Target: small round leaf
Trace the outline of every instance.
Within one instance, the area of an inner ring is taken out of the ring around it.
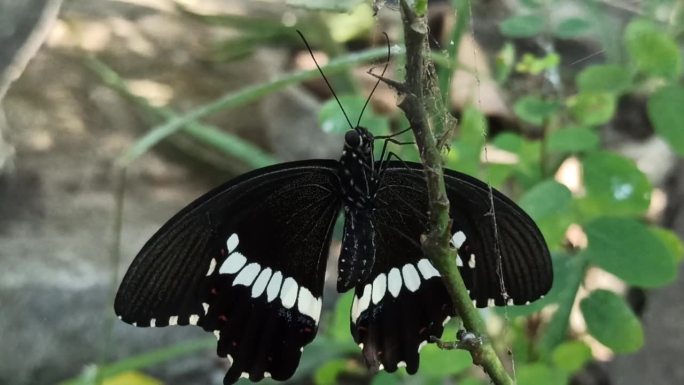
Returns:
[[[527,15],[514,16],[503,21],[500,27],[502,34],[508,37],[515,38],[520,38],[533,37],[542,31],[545,22],[542,16],[534,14]]]
[[[583,179],[587,195],[578,202],[580,210],[587,216],[603,215],[605,213],[609,213],[614,216],[639,216],[645,213],[650,203],[652,187],[645,175],[638,169],[633,161],[616,154],[605,152],[594,152],[584,158],[582,163],[583,173]]]
[[[527,122],[536,125],[541,125],[544,121],[546,119],[559,109],[559,105],[557,102],[544,100],[535,96],[526,96],[519,99],[514,106],[514,111],[518,117]]]
[[[590,66],[583,70],[577,77],[577,86],[581,92],[594,92],[598,93],[605,92],[619,94],[627,90],[631,87],[631,74],[624,68],[617,65],[604,64]]]
[[[629,353],[637,350],[644,344],[644,335],[641,323],[622,297],[610,291],[604,290],[595,290],[586,298],[581,301],[580,305],[589,333],[605,346],[617,353]]]
[[[674,85],[672,86],[664,87],[655,92],[648,100],[648,114],[656,132],[668,141],[671,146],[679,155],[684,156],[684,113],[682,109],[684,105],[684,87]]]
[[[571,373],[573,373],[581,369],[588,361],[592,359],[592,351],[583,341],[569,341],[561,344],[552,352],[552,360],[555,366],[563,369]]]
[[[590,261],[596,265],[615,275],[631,285],[643,287],[656,287],[665,285],[673,281],[677,274],[677,266],[668,249],[652,231],[640,222],[632,219],[608,217],[600,217],[583,226],[588,238],[588,246],[585,252]]]
[[[572,196],[570,190],[565,186],[553,180],[546,180],[534,186],[524,194],[520,200],[520,205],[535,221],[540,228],[549,247],[559,247],[565,237],[565,233],[573,218],[572,213]]]
[[[600,139],[595,130],[589,127],[567,127],[552,132],[547,139],[547,150],[563,154],[568,153],[575,153],[584,152],[597,149],[600,143]]]
[[[600,93],[593,92],[589,93],[582,92],[567,99],[567,104],[570,113],[579,124],[590,126],[603,124],[608,122],[614,115],[616,107],[616,98],[614,94],[604,92]]]
[[[578,18],[568,18],[559,23],[559,25],[555,28],[554,33],[555,37],[563,38],[567,39],[577,37],[584,35],[590,31],[591,25],[589,22],[584,19]]]
[[[681,72],[682,68],[681,58],[681,54],[676,42],[656,25],[648,20],[634,20],[626,27],[624,37],[626,48],[638,69],[647,74],[672,79],[676,78]]]

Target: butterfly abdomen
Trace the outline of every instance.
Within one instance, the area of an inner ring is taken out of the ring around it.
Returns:
[[[338,292],[344,292],[355,286],[368,280],[375,260],[375,232],[369,211],[365,210],[359,210],[345,207],[345,223],[341,250],[338,263],[338,275],[337,288]]]

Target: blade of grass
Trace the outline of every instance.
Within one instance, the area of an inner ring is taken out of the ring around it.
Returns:
[[[458,68],[458,54],[461,42],[464,32],[470,21],[470,0],[451,0],[452,5],[455,10],[457,19],[452,31],[448,45],[446,57],[455,65],[445,66],[440,64],[438,71],[439,86],[445,103],[449,105],[451,90],[451,83],[454,71]]]

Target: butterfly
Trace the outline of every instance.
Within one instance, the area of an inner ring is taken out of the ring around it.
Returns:
[[[340,160],[315,159],[283,163],[251,171],[213,189],[178,212],[147,241],[126,272],[115,298],[114,311],[122,321],[141,327],[160,327],[174,325],[196,325],[217,336],[217,354],[231,362],[223,383],[229,385],[241,378],[287,380],[296,371],[304,346],[312,342],[319,328],[328,255],[336,218],[342,211],[344,222],[336,285],[339,292],[355,291],[350,312],[350,331],[369,367],[391,371],[403,366],[411,374],[418,370],[420,349],[433,337],[441,336],[446,321],[456,313],[438,270],[422,252],[420,239],[428,230],[427,188],[421,164],[391,159],[384,151],[392,136],[374,137],[367,128],[349,125]],[[526,304],[543,296],[550,288],[553,277],[549,253],[544,238],[532,219],[511,200],[478,179],[446,168],[445,181],[450,207],[452,246],[458,250],[454,258],[476,307]],[[381,158],[374,160],[375,140],[385,139]]]

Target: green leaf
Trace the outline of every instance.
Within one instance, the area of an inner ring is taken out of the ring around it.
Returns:
[[[100,383],[103,385],[163,385],[163,382],[159,380],[136,371],[132,371],[128,372],[125,372],[110,378],[105,379]]]
[[[595,290],[586,298],[581,301],[580,305],[589,333],[604,345],[617,353],[628,353],[637,351],[644,344],[644,336],[642,326],[640,322],[623,298],[610,291],[604,290]]]
[[[526,192],[521,198],[519,202],[520,206],[531,216],[540,228],[546,241],[550,248],[560,247],[562,242],[565,238],[565,232],[574,219],[572,213],[572,195],[569,189],[565,186],[553,180],[546,180],[536,185]]]
[[[676,278],[677,266],[672,258],[671,253],[660,240],[651,230],[641,223],[632,219],[608,217],[600,217],[583,226],[588,238],[588,246],[585,252],[591,262],[620,278],[630,285],[645,287],[655,287],[662,286],[671,282]]]
[[[583,179],[586,191],[586,196],[578,201],[578,207],[583,214],[589,217],[609,213],[614,216],[639,216],[644,214],[649,207],[652,188],[647,178],[636,166],[633,161],[616,154],[605,152],[594,152],[584,158],[582,163],[583,173]]]
[[[500,149],[513,153],[518,156],[518,162],[513,165],[513,172],[518,179],[526,188],[536,183],[542,178],[541,169],[539,165],[541,160],[541,142],[527,140],[519,135],[509,132],[505,132],[496,136],[493,141],[493,145]],[[511,165],[504,165],[497,171],[507,173],[505,169],[511,167]],[[490,173],[495,170],[494,165],[490,165]]]
[[[520,38],[533,37],[542,31],[545,22],[542,16],[535,14],[531,14],[527,15],[514,16],[503,21],[500,26],[500,29],[503,35],[513,38]]]
[[[570,373],[573,373],[581,369],[586,363],[592,359],[592,351],[583,341],[568,341],[555,348],[552,354],[552,361],[556,367],[563,369]]]
[[[653,23],[647,20],[634,20],[626,27],[624,35],[625,44],[628,51],[637,68],[648,75],[663,77],[670,79],[674,79],[680,75],[682,69],[681,54],[675,41]]]
[[[586,93],[600,93],[605,92],[609,93],[620,94],[628,90],[632,86],[630,73],[624,68],[617,65],[605,64],[593,65],[586,68],[579,74],[576,81],[579,91]]]
[[[334,359],[326,362],[317,369],[314,374],[313,379],[315,385],[335,385],[337,382],[337,377],[340,373],[344,372],[347,367],[347,359]]]
[[[524,365],[519,368],[517,372],[517,385],[562,385],[567,384],[568,379],[566,374],[561,370],[556,368],[553,368],[543,363],[534,363],[532,364]]]
[[[590,31],[591,25],[588,21],[580,18],[569,18],[560,22],[558,26],[554,29],[554,35],[557,37],[567,39],[577,37],[584,35]]]
[[[651,230],[654,233],[667,249],[669,251],[673,261],[676,263],[678,263],[684,260],[684,244],[680,238],[671,230],[659,227],[652,227]]]
[[[684,156],[684,111],[681,106],[684,106],[684,87],[674,85],[672,86],[664,87],[655,92],[648,100],[648,114],[656,132],[668,141],[674,151],[676,151],[679,155]]]
[[[370,385],[399,385],[401,382],[398,376],[398,372],[393,373],[389,373],[385,371],[379,371],[373,378]]]
[[[439,349],[435,344],[428,344],[421,350],[420,357],[420,363],[421,373],[426,376],[434,378],[442,378],[446,376],[458,374],[466,370],[472,366],[472,359],[469,353],[463,350],[454,350],[448,351]]]
[[[557,111],[560,106],[557,102],[544,100],[534,96],[526,96],[519,99],[514,106],[514,111],[517,116],[527,122],[536,125],[542,125],[544,121]]]
[[[339,105],[334,98],[327,101],[323,104],[319,112],[319,122],[324,132],[342,134],[353,128],[350,125],[355,125],[359,115],[361,114],[363,108],[367,98],[355,95],[341,95],[339,98]],[[361,119],[360,126],[366,127],[375,135],[386,135],[389,131],[389,122],[387,118],[375,114],[372,109],[367,107],[364,111]],[[350,123],[345,116],[345,112],[351,121]],[[340,107],[340,103],[344,107],[344,112]]]
[[[548,135],[546,144],[549,151],[562,154],[569,153],[577,153],[589,151],[597,149],[600,143],[600,139],[595,130],[589,127],[567,127],[552,132]]]
[[[590,126],[603,124],[609,121],[614,115],[616,107],[616,98],[614,94],[604,92],[602,93],[585,93],[583,92],[568,98],[566,102],[570,113],[579,124]]]
[[[330,329],[330,336],[337,341],[351,341],[350,328],[350,311],[354,295],[353,291],[350,291],[339,296],[336,303],[332,325]]]

